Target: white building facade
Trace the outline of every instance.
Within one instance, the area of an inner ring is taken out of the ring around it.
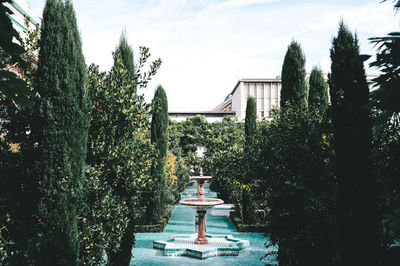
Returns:
[[[34,19],[30,12],[29,4],[29,0],[12,0],[10,1],[12,2],[3,4],[10,9],[13,13],[9,18],[10,18],[13,24],[15,29],[23,36],[28,30],[26,27],[25,22],[25,18],[26,16],[29,20],[29,28],[36,27],[40,26],[39,25]]]
[[[281,81],[280,77],[273,79],[240,79],[232,91],[225,100],[225,101],[212,110],[213,112],[222,111],[233,111],[240,121],[245,119],[247,101],[248,97],[256,98],[257,114],[258,119],[268,118],[270,110],[275,106],[279,107],[280,103]]]

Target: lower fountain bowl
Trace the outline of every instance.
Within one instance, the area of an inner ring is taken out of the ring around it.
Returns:
[[[189,206],[197,210],[206,210],[218,205],[224,204],[224,201],[220,199],[216,199],[206,198],[204,200],[200,200],[197,198],[191,198],[187,199],[183,199],[179,201],[180,204]]]

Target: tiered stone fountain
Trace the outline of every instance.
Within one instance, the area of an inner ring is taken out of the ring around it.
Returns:
[[[206,234],[206,228],[205,219],[207,210],[217,205],[224,204],[224,201],[220,199],[210,198],[205,198],[204,193],[204,182],[213,178],[210,176],[195,176],[191,177],[191,180],[197,181],[197,190],[198,198],[181,199],[180,204],[189,206],[196,210],[198,218],[197,230],[199,234],[185,235],[176,235],[167,240],[153,241],[153,248],[164,250],[164,255],[171,256],[176,256],[185,255],[201,259],[218,256],[235,256],[239,255],[239,251],[249,246],[249,241],[235,238],[231,235],[222,235]]]
[[[217,205],[220,205],[224,203],[224,201],[220,199],[213,199],[204,197],[204,182],[212,178],[211,176],[199,176],[195,176],[191,177],[191,180],[195,180],[198,184],[197,188],[198,198],[181,199],[180,204],[189,206],[196,210],[198,215],[198,236],[195,240],[195,244],[199,244],[203,245],[208,243],[205,234],[205,217],[207,210]]]

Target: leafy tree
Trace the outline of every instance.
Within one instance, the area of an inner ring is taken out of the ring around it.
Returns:
[[[383,126],[390,126],[391,124],[396,128],[400,123],[400,89],[399,91],[400,83],[400,32],[391,32],[385,37],[378,37],[370,38],[371,42],[377,45],[379,51],[375,61],[370,64],[379,69],[382,73],[381,75],[374,79],[376,89],[371,92],[371,98],[373,106],[378,112],[377,121],[377,125],[380,132]]]
[[[107,246],[109,252],[116,251],[121,247],[121,240],[124,234],[124,230],[128,227],[129,221],[129,208],[128,204],[124,203],[124,199],[116,195],[111,186],[102,179],[102,168],[87,166],[86,171],[86,177],[83,184],[85,188],[84,195],[85,200],[78,214],[79,238],[81,243],[79,261],[80,265],[103,265],[106,263],[104,255]]]
[[[155,75],[161,64],[161,58],[150,63],[150,71],[142,72],[150,56],[149,48],[140,47],[140,59],[133,75],[129,72],[122,58],[121,49],[117,49],[113,54],[114,64],[111,70],[107,73],[101,73],[95,65],[89,66],[89,85],[93,100],[92,110],[93,118],[89,132],[88,153],[87,162],[91,167],[87,176],[98,177],[102,187],[95,187],[96,183],[90,179],[89,184],[95,186],[92,190],[92,195],[100,195],[105,193],[114,199],[108,208],[96,209],[101,204],[102,198],[96,197],[97,201],[93,201],[95,211],[98,213],[100,219],[87,218],[89,228],[82,237],[97,238],[97,231],[91,230],[90,223],[95,224],[100,220],[105,234],[101,239],[104,245],[98,245],[101,249],[90,249],[90,255],[85,249],[81,250],[81,254],[94,257],[97,261],[92,260],[90,264],[99,264],[100,252],[106,250],[109,264],[122,265],[129,265],[131,259],[131,251],[135,243],[134,232],[137,224],[143,224],[145,219],[145,207],[147,203],[147,196],[151,188],[150,171],[151,159],[154,155],[153,146],[150,141],[149,105],[145,103],[143,95],[138,95],[135,89],[147,86],[148,81]],[[111,214],[120,215],[121,219],[113,219]],[[95,169],[95,175],[92,174],[91,168]],[[87,211],[82,216],[87,217]],[[84,223],[82,228],[88,228]],[[107,192],[110,187],[112,192]],[[125,46],[120,43],[119,47]]]
[[[333,208],[336,184],[332,175],[330,166],[332,150],[330,144],[329,124],[319,112],[312,112],[306,109],[299,110],[287,104],[286,108],[273,110],[271,114],[272,120],[261,123],[260,127],[258,167],[261,181],[259,198],[263,201],[258,204],[264,208],[266,231],[271,240],[268,247],[277,246],[279,251],[267,254],[277,258],[279,265],[335,265],[336,249],[336,228],[334,223]]]
[[[297,106],[303,108],[307,107],[307,103],[308,91],[306,82],[305,78],[306,74],[305,67],[305,57],[303,52],[299,43],[293,40],[288,47],[284,60],[282,68],[282,84],[280,104],[283,108],[286,104],[286,102],[290,102],[293,106]]]
[[[338,209],[339,243],[341,247],[341,255],[342,263],[346,265],[378,265],[378,223],[377,206],[375,196],[376,179],[371,165],[371,145],[372,137],[370,121],[370,112],[367,106],[369,90],[366,80],[363,63],[366,57],[359,55],[359,49],[357,37],[352,35],[344,23],[340,22],[337,36],[333,39],[331,51],[331,73],[329,77],[330,93],[332,105],[332,122],[334,138],[335,158],[334,172],[338,181]],[[368,258],[362,254],[369,254]]]
[[[151,167],[151,175],[154,185],[147,211],[147,224],[153,224],[158,222],[165,213],[166,202],[165,202],[167,190],[165,167],[167,158],[168,140],[168,124],[169,120],[168,113],[168,104],[166,94],[163,88],[159,86],[156,91],[153,99],[152,106],[151,135],[151,143],[155,146],[156,154]]]
[[[190,180],[190,174],[189,169],[186,164],[184,158],[180,155],[178,155],[177,158],[176,170],[176,174],[178,178],[178,192],[184,192]]]
[[[321,69],[317,67],[314,67],[311,72],[309,79],[309,88],[308,103],[309,107],[316,108],[324,112],[325,111],[327,110],[329,101],[328,94],[328,85],[325,81]]]
[[[378,52],[375,61],[369,64],[379,69],[381,73],[378,77],[374,79],[374,89],[370,94],[370,98],[374,116],[374,129],[375,133],[374,146],[374,168],[377,172],[378,186],[379,208],[383,215],[384,235],[382,243],[385,253],[383,257],[383,265],[396,265],[400,263],[400,249],[393,244],[400,239],[400,221],[399,217],[400,209],[398,193],[400,186],[397,176],[399,176],[400,170],[398,166],[400,159],[400,106],[399,102],[400,98],[400,92],[399,88],[400,84],[399,72],[400,64],[400,32],[390,32],[387,36],[370,38],[371,42],[375,44],[378,48]],[[391,1],[395,3],[395,10],[398,11],[400,7],[400,1]]]
[[[378,134],[386,127],[390,127],[391,125],[395,128],[400,125],[400,106],[399,102],[400,98],[400,77],[400,32],[390,32],[387,36],[381,37],[375,37],[368,39],[378,47],[378,52],[376,56],[376,60],[371,63],[370,65],[379,69],[383,73],[374,79],[376,89],[371,92],[371,98],[372,106],[376,111],[375,126]],[[394,1],[396,11],[398,11],[400,7],[400,1]]]
[[[374,139],[373,166],[377,174],[377,191],[379,205],[379,209],[382,214],[383,236],[381,242],[384,253],[382,256],[383,261],[380,263],[383,265],[398,265],[400,262],[400,248],[395,244],[400,238],[400,225],[399,221],[400,207],[400,195],[399,191],[400,187],[400,181],[398,177],[400,172],[399,157],[400,159],[400,127],[396,128],[392,126],[389,128],[385,128],[380,134],[376,134]]]
[[[181,122],[182,130],[182,135],[179,141],[180,146],[182,149],[182,153],[184,156],[188,156],[194,153],[196,153],[198,145],[205,145],[206,140],[206,136],[210,133],[209,130],[209,124],[204,116],[197,115],[199,116],[190,117],[185,120]]]
[[[98,67],[93,65],[89,66],[90,87],[93,100],[92,111],[93,117],[89,133],[88,154],[87,163],[98,172],[99,179],[106,193],[108,186],[113,190],[111,196],[116,203],[108,209],[98,210],[108,219],[101,220],[104,226],[105,237],[114,240],[108,243],[102,248],[107,250],[109,263],[120,265],[129,265],[131,258],[131,253],[134,243],[135,224],[139,223],[143,215],[145,202],[144,195],[150,188],[150,168],[153,151],[149,134],[149,105],[145,103],[143,96],[135,94],[135,81],[125,67],[119,53],[114,53],[114,65],[108,73],[102,73],[98,71]],[[114,219],[110,215],[118,210],[122,215],[122,219]],[[93,231],[91,238],[96,237],[97,232]],[[102,198],[96,198],[101,202],[95,204],[101,204]],[[91,170],[87,176],[93,176]]]
[[[218,196],[227,202],[235,203],[236,205],[242,201],[242,190],[249,186],[243,183],[243,177],[245,174],[243,162],[245,137],[244,136],[244,124],[238,122],[237,117],[229,116],[225,116],[221,122],[209,123],[207,127],[208,128],[203,135],[206,150],[202,165],[205,173],[212,176],[210,188],[218,192]]]
[[[83,191],[84,165],[86,154],[86,147],[89,123],[89,96],[87,87],[86,68],[81,48],[81,42],[77,26],[74,10],[70,1],[48,0],[45,5],[41,30],[39,61],[35,85],[36,91],[41,96],[37,98],[35,117],[37,116],[32,132],[38,143],[37,156],[37,173],[40,178],[39,189],[41,195],[38,217],[41,226],[38,265],[78,265],[80,243],[78,238],[77,215],[77,209],[81,208]]]

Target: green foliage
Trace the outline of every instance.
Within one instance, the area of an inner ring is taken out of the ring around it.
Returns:
[[[378,224],[377,206],[375,197],[376,181],[375,175],[372,169],[371,150],[372,137],[369,113],[367,106],[369,90],[366,80],[363,64],[366,57],[359,55],[359,49],[357,37],[352,35],[342,21],[339,26],[338,35],[333,39],[331,51],[331,73],[329,77],[330,93],[332,105],[332,122],[334,138],[335,160],[334,173],[338,181],[338,208],[339,242],[342,247],[341,259],[343,264],[378,264]],[[362,255],[368,253],[368,258]],[[357,243],[363,243],[362,247]]]
[[[176,164],[175,168],[176,174],[178,178],[178,182],[177,186],[179,192],[183,192],[186,188],[189,182],[190,175],[190,171],[185,160],[187,158],[182,155],[182,148],[180,145],[180,139],[183,135],[183,128],[182,124],[169,119],[168,132],[169,139],[168,142],[168,150],[172,152],[176,157]]]
[[[257,140],[257,115],[256,100],[250,96],[247,101],[246,113],[245,122],[245,138],[244,155],[244,159],[243,163],[245,167],[244,180],[242,181],[246,184],[254,187],[255,172],[254,170],[256,166],[257,157],[255,144]],[[254,197],[254,191],[249,189],[243,191],[242,199],[242,203],[244,222],[247,224],[251,224],[255,222],[255,211],[256,209]]]
[[[87,167],[86,174],[83,186],[85,187],[83,206],[78,214],[79,237],[81,245],[80,250],[80,259],[79,264],[84,265],[99,265],[105,263],[104,258],[105,247],[110,247],[110,251],[117,251],[120,247],[123,234],[122,229],[127,228],[129,219],[126,214],[130,212],[128,206],[120,197],[116,196],[111,187],[102,180],[102,171],[93,167]]]
[[[115,53],[120,53],[123,64],[127,71],[131,74],[132,78],[135,76],[135,71],[134,60],[133,51],[127,40],[126,31],[123,31],[121,34],[120,40],[118,45],[115,51]]]
[[[6,99],[13,100],[15,105],[27,105],[31,104],[29,99],[31,95],[31,92],[23,79],[23,74],[21,74],[20,68],[26,67],[26,63],[23,57],[25,50],[23,46],[23,41],[18,32],[13,27],[10,17],[13,13],[10,9],[3,5],[11,0],[7,0],[5,1],[1,1],[0,6],[0,85],[0,102]]]
[[[145,87],[150,79],[155,75],[161,63],[161,59],[157,59],[150,64],[150,70],[142,73],[145,65],[150,56],[149,49],[141,46],[140,60],[136,65],[134,76],[128,69],[123,59],[122,50],[126,51],[128,55],[132,50],[126,40],[122,37],[120,46],[113,55],[114,65],[108,73],[101,73],[96,65],[89,66],[89,86],[93,101],[92,110],[93,118],[89,133],[88,151],[87,163],[97,171],[103,192],[111,188],[110,196],[112,204],[102,210],[102,215],[108,217],[117,211],[122,219],[109,220],[109,225],[102,221],[102,249],[97,249],[90,250],[95,254],[94,258],[100,258],[100,253],[106,250],[109,264],[128,265],[131,259],[131,251],[134,245],[134,236],[136,224],[143,224],[146,218],[145,214],[148,196],[152,188],[153,184],[150,173],[152,159],[155,155],[153,146],[150,140],[150,106],[145,103],[143,95],[137,95],[137,88]],[[96,238],[98,232],[89,228],[86,235],[92,239]],[[102,198],[98,196],[92,204],[101,204]],[[86,217],[94,224],[98,222],[97,218]],[[81,254],[86,254],[87,250],[82,245]]]
[[[188,156],[193,153],[196,153],[198,145],[204,146],[206,142],[206,136],[210,133],[209,129],[209,125],[207,121],[204,116],[197,115],[199,116],[190,117],[180,123],[181,127],[181,136],[179,140],[179,144],[182,150],[182,154],[185,156]]]
[[[371,101],[373,106],[377,111],[376,126],[379,132],[383,129],[381,128],[392,125],[397,128],[400,123],[400,54],[400,32],[391,32],[387,36],[370,38],[371,42],[378,46],[378,53],[375,61],[370,64],[370,65],[379,69],[383,73],[374,79],[376,89],[371,92]]]
[[[186,164],[184,158],[180,155],[177,156],[177,161],[175,169],[176,169],[176,174],[178,178],[178,182],[177,186],[178,188],[178,192],[182,192],[185,191],[186,188],[189,183],[190,179],[190,174],[189,169]]]
[[[264,207],[267,230],[267,234],[271,239],[270,245],[278,245],[277,261],[283,265],[334,265],[335,251],[335,226],[333,218],[334,193],[336,186],[335,181],[331,174],[331,162],[332,150],[330,144],[329,124],[326,117],[317,112],[312,112],[305,109],[301,110],[288,105],[283,109],[273,110],[271,114],[273,120],[260,123],[260,155],[258,162],[258,166],[261,182],[257,197],[265,203],[258,204]]]
[[[105,188],[109,187],[113,190],[111,196],[114,201],[114,205],[110,204],[108,209],[102,210],[109,215],[116,209],[127,206],[121,210],[122,220],[128,222],[121,224],[120,220],[111,220],[109,225],[103,224],[106,238],[114,241],[107,241],[103,248],[107,250],[109,261],[116,263],[122,263],[126,261],[130,262],[131,255],[127,254],[126,250],[131,250],[134,243],[133,230],[135,223],[143,219],[144,194],[150,189],[150,169],[153,152],[149,134],[149,105],[144,102],[144,97],[135,94],[134,81],[125,67],[119,54],[115,52],[114,57],[115,64],[108,73],[101,73],[95,65],[89,66],[89,86],[93,101],[92,110],[93,117],[89,133],[88,152],[87,163],[98,171],[99,179]],[[96,237],[97,231],[92,231],[88,236],[92,239]],[[103,199],[100,196],[97,200],[99,205]],[[86,251],[82,246],[81,255]],[[118,240],[120,241],[118,245],[113,244]],[[129,234],[129,241],[125,235]]]
[[[257,117],[256,101],[253,97],[249,97],[247,100],[246,114],[245,121],[245,146],[248,150],[248,151],[252,149],[254,145],[255,140],[257,131],[257,127],[256,123]]]
[[[374,137],[374,149],[373,166],[377,174],[377,192],[379,203],[379,209],[382,214],[383,234],[381,241],[381,244],[384,250],[382,265],[396,265],[400,263],[399,250],[396,256],[396,244],[400,239],[400,224],[399,220],[400,200],[400,183],[398,178],[400,171],[399,161],[400,159],[400,135],[399,137],[400,128],[391,126],[379,134]]]
[[[236,203],[241,202],[242,191],[247,185],[243,183],[243,180],[245,175],[243,162],[244,152],[244,143],[245,139],[244,132],[244,125],[238,122],[237,117],[225,116],[221,122],[210,123],[208,131],[204,142],[206,150],[204,159],[202,165],[205,174],[212,176],[210,188],[218,192],[218,196],[227,202]]]
[[[306,108],[307,106],[308,91],[306,82],[305,78],[306,74],[305,67],[305,63],[306,59],[299,43],[293,40],[288,47],[284,60],[282,68],[282,86],[281,93],[280,106],[284,107],[288,101],[292,106],[296,106],[302,108]]]
[[[323,74],[321,69],[317,67],[314,67],[311,72],[309,79],[309,87],[308,104],[310,108],[314,108],[318,109],[322,112],[325,112],[327,110],[329,102],[328,91],[328,84],[325,82]]]
[[[142,73],[143,69],[145,66],[147,61],[150,57],[151,56],[150,49],[147,47],[139,46],[140,52],[140,56],[139,60],[137,64],[134,64],[136,68],[136,72],[134,77],[135,83],[140,88],[146,88],[148,83],[157,72],[161,66],[162,60],[159,58],[151,62],[149,68],[151,68],[147,71]]]
[[[152,108],[151,131],[151,143],[155,146],[156,154],[153,160],[151,168],[151,174],[154,185],[148,207],[147,214],[147,224],[155,224],[165,212],[167,192],[167,184],[165,168],[167,158],[168,138],[168,124],[169,120],[168,113],[168,104],[166,95],[164,90],[160,85],[156,91],[153,99]]]
[[[37,214],[37,207],[38,195],[37,191],[38,183],[37,177],[32,174],[33,163],[35,159],[34,142],[30,134],[32,121],[32,104],[22,104],[12,98],[6,98],[0,102],[0,137],[0,171],[0,204],[1,208],[0,213],[0,264],[5,265],[21,265],[34,264],[33,254],[36,249],[38,244],[37,227],[38,223]],[[25,52],[23,56],[24,64],[22,68],[17,68],[23,78],[29,89],[33,92],[32,83],[36,67],[35,57],[31,54],[37,54],[38,29],[32,31],[29,30],[24,41],[24,48]]]
[[[40,245],[38,256],[38,264],[45,265],[63,264],[74,265],[78,264],[80,242],[78,238],[78,230],[76,216],[81,203],[83,192],[84,165],[86,154],[86,147],[89,122],[89,96],[87,88],[86,68],[81,48],[81,41],[77,27],[75,14],[70,1],[63,2],[54,0],[48,0],[45,5],[41,30],[40,48],[38,69],[36,75],[35,88],[38,95],[35,113],[36,121],[31,133],[38,142],[37,157],[37,173],[40,178],[39,187],[41,198],[39,204],[38,217],[40,221]]]

